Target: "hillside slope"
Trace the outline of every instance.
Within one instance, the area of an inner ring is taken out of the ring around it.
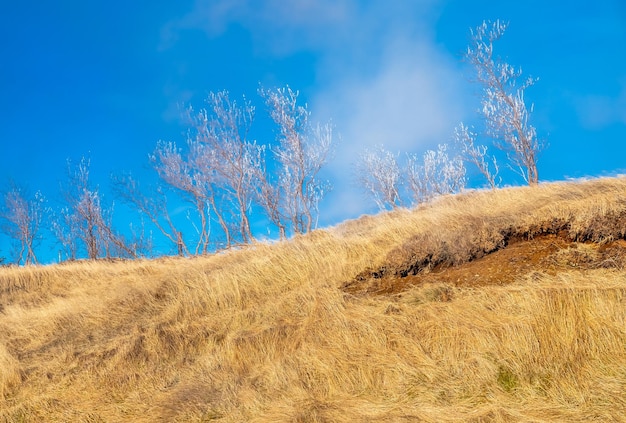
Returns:
[[[626,421],[626,178],[608,178],[582,182],[561,183],[450,196],[417,208],[364,217],[282,243],[257,245],[208,257],[126,262],[84,262],[44,267],[0,268],[0,422],[220,421],[225,422],[363,422],[370,421],[481,422]]]

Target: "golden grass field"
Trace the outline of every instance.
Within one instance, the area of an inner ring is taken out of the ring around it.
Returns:
[[[626,178],[601,179],[472,192],[442,198],[417,208],[364,217],[280,243],[263,243],[206,257],[107,262],[89,261],[50,266],[0,269],[0,422],[588,422],[626,422]]]

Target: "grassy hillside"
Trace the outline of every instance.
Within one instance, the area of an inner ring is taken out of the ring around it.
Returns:
[[[0,422],[80,421],[85,422],[158,421],[285,422],[539,422],[626,421],[626,178],[611,178],[584,182],[551,184],[446,197],[422,207],[365,217],[275,245],[262,244],[209,257],[126,262],[83,262],[44,267],[0,268]]]

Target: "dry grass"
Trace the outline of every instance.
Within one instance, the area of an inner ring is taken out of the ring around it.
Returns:
[[[263,244],[210,257],[110,263],[88,262],[42,267],[0,269],[0,422],[68,421],[97,422],[136,421],[364,422],[369,421],[481,422],[626,421],[626,279],[621,252],[607,253],[626,231],[626,178],[611,178],[578,183],[547,184],[534,188],[515,188],[443,198],[428,206],[363,218],[275,245]],[[538,239],[547,234],[571,243],[549,254],[557,272],[540,269],[515,274],[498,284],[464,284],[441,279],[437,271],[475,266],[522,240]],[[357,288],[378,278],[402,288],[374,294]]]

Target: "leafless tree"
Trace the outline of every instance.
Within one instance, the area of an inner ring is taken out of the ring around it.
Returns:
[[[462,123],[454,129],[454,141],[461,151],[462,158],[467,162],[472,164],[477,167],[479,171],[485,178],[492,189],[496,188],[498,175],[499,171],[499,167],[495,156],[489,154],[487,146],[483,145],[477,145],[475,141],[478,135]]]
[[[113,190],[117,197],[127,204],[132,206],[139,212],[141,216],[146,216],[151,223],[176,247],[177,253],[180,256],[189,254],[189,250],[180,230],[178,230],[171,218],[168,208],[168,200],[165,190],[160,186],[153,190],[147,194],[136,179],[129,174],[112,177],[113,185]],[[144,250],[151,251],[150,243],[145,235],[137,237],[141,240],[144,240]],[[145,231],[142,224],[142,233]]]
[[[522,73],[521,68],[515,68],[493,55],[493,45],[504,33],[508,25],[496,19],[496,22],[484,22],[471,32],[471,43],[465,54],[466,60],[474,66],[477,72],[477,80],[483,87],[482,112],[486,120],[488,134],[498,140],[502,140],[495,145],[507,152],[513,169],[518,171],[530,186],[538,183],[537,157],[543,147],[538,140],[536,130],[528,121],[533,108],[527,109],[524,97],[524,93],[527,88],[535,84],[538,79],[528,78],[519,83]]]
[[[2,204],[0,208],[0,220],[2,223],[0,229],[16,242],[16,248],[14,253],[16,265],[20,265],[23,261],[25,265],[37,264],[37,258],[35,252],[35,248],[41,239],[42,224],[48,210],[45,199],[39,190],[33,195],[29,195],[25,189],[12,182],[9,188],[2,197]]]
[[[282,208],[284,202],[283,197],[285,193],[278,184],[274,183],[267,171],[265,163],[263,159],[260,166],[256,170],[257,189],[255,198],[258,204],[262,207],[270,221],[278,228],[279,234],[279,238],[283,241],[287,236],[287,228],[286,223],[288,220]]]
[[[367,149],[360,156],[356,166],[357,178],[359,184],[365,191],[375,202],[381,210],[398,207],[401,203],[400,192],[400,187],[402,179],[402,173],[399,166],[396,155],[386,150],[381,146],[373,150]]]
[[[238,221],[238,230],[242,242],[247,243],[253,240],[249,217],[249,212],[258,181],[255,177],[262,160],[263,147],[247,138],[254,119],[255,109],[244,97],[240,104],[230,99],[227,90],[216,93],[210,93],[207,100],[208,108],[200,110],[197,114],[191,107],[187,110],[187,116],[195,132],[193,140],[194,147],[205,153],[194,156],[197,160],[194,164],[197,169],[207,174],[214,174],[217,183],[223,191],[225,201],[235,206],[235,214]],[[219,205],[224,208],[226,204]]]
[[[154,246],[152,232],[146,230],[146,224],[142,215],[138,223],[130,222],[129,227],[130,234],[127,239],[126,243],[133,252],[132,256],[137,257],[149,257],[154,255]]]
[[[78,257],[80,228],[77,216],[72,212],[70,208],[66,206],[57,211],[51,220],[51,230],[62,249],[59,252],[59,262],[62,261],[62,252],[67,260],[76,260]]]
[[[83,230],[79,232],[79,236],[86,247],[88,258],[92,259],[96,258],[100,255],[100,251],[106,249],[99,241],[100,229],[99,224],[104,221],[101,205],[99,192],[83,189],[79,194],[73,206],[73,210],[82,226]]]
[[[412,195],[416,203],[427,201],[437,196],[459,192],[464,188],[466,182],[465,177],[466,171],[461,158],[457,156],[453,157],[449,157],[446,144],[439,144],[437,151],[429,150],[423,155],[421,162],[416,155],[409,155],[406,175],[408,188]]]
[[[272,118],[279,128],[279,145],[271,150],[279,172],[275,181],[267,180],[266,183],[275,184],[280,193],[276,196],[282,203],[280,207],[282,214],[295,233],[305,233],[310,231],[316,223],[319,203],[331,186],[319,178],[319,173],[328,160],[333,138],[333,130],[331,125],[312,125],[307,105],[301,106],[296,102],[300,93],[288,87],[271,90],[259,89],[259,93],[265,100]],[[260,190],[261,195],[276,195],[276,189],[265,188]],[[261,201],[271,205],[272,201]],[[269,216],[273,213],[265,208]]]
[[[53,225],[53,231],[68,253],[70,258],[76,258],[77,250],[77,239],[81,242],[85,248],[88,259],[94,259],[102,256],[106,257],[124,255],[136,257],[136,250],[127,244],[126,240],[120,235],[113,231],[111,223],[112,210],[103,207],[100,191],[91,185],[90,178],[90,163],[88,159],[82,158],[80,162],[75,166],[68,160],[68,174],[69,180],[62,193],[67,207],[62,208],[59,215]]]
[[[182,192],[187,200],[193,205],[200,221],[199,226],[194,225],[199,236],[193,253],[198,254],[208,253],[210,237],[210,223],[211,213],[215,214],[226,238],[226,248],[231,247],[230,227],[222,215],[221,208],[217,206],[216,193],[217,176],[214,169],[207,168],[205,164],[215,160],[213,151],[207,146],[192,139],[188,139],[186,154],[183,158],[181,150],[172,142],[159,142],[154,152],[150,157],[153,166],[163,181]]]

